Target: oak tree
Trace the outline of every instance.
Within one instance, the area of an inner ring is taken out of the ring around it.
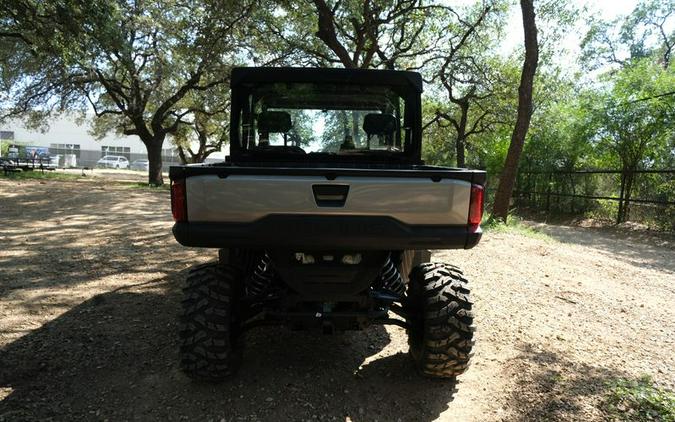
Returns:
[[[236,61],[247,26],[246,22],[253,9],[253,1],[231,2],[208,1],[196,3],[186,3],[175,0],[141,1],[104,0],[93,2],[82,0],[8,0],[0,6],[0,50],[4,93],[1,99],[7,106],[5,116],[23,116],[30,114],[40,119],[67,110],[94,111],[97,133],[114,130],[121,134],[138,136],[146,147],[150,163],[149,184],[162,185],[162,149],[167,136],[175,133],[183,125],[190,125],[199,121],[194,115],[211,111],[200,109],[198,102],[185,100],[189,97],[228,83],[229,67]]]

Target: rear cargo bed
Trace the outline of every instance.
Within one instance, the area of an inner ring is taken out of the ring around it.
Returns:
[[[480,240],[480,229],[470,228],[467,223],[472,185],[484,185],[485,173],[480,171],[422,166],[392,169],[354,168],[252,167],[222,165],[171,167],[171,180],[184,182],[186,193],[187,221],[177,222],[174,228],[175,237],[182,245],[209,247],[284,247],[330,249],[371,249],[470,248]]]

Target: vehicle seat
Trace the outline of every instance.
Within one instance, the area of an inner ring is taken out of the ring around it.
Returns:
[[[292,127],[291,117],[289,113],[282,111],[265,111],[258,114],[257,119],[257,127],[259,132],[264,133],[279,133],[283,134],[284,142],[284,146],[287,146],[287,136]]]
[[[282,111],[265,111],[258,114],[257,121],[258,130],[271,133],[286,133],[290,131],[292,127],[291,117],[289,113]]]
[[[383,140],[385,140],[387,145],[393,146],[392,143],[394,133],[399,129],[399,121],[394,115],[385,113],[371,113],[364,116],[363,129],[367,136],[367,147],[370,148],[370,143],[372,135],[377,135],[381,145]]]

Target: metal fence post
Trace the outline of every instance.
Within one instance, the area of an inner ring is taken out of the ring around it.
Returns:
[[[620,189],[620,194],[618,199],[619,203],[618,211],[617,216],[617,224],[619,224],[623,222],[624,195],[625,183],[625,170],[621,172]]]
[[[552,178],[553,174],[551,171],[549,174],[547,186],[546,206],[546,211],[549,212],[550,210],[550,202],[551,190]]]

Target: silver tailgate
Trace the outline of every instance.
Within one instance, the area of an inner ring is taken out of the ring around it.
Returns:
[[[233,175],[223,178],[213,175],[190,176],[186,179],[187,187],[188,220],[194,222],[227,222],[238,223],[251,222],[272,214],[352,215],[369,216],[390,216],[404,223],[414,225],[466,225],[470,198],[470,183],[466,181],[445,179],[435,182],[428,178],[376,177],[338,177],[333,181],[321,176],[277,176]],[[349,185],[349,190],[343,206],[326,207],[317,205],[312,186],[327,184]]]

